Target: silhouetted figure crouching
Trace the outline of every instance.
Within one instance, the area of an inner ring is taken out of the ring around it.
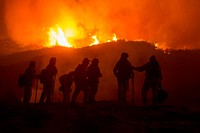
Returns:
[[[63,95],[63,103],[70,103],[70,94],[72,90],[71,89],[72,84],[73,84],[75,72],[73,71],[70,72],[61,76],[59,79],[61,85],[59,89],[59,91],[62,91]]]

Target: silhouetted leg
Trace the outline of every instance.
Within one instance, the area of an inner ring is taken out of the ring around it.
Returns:
[[[118,101],[120,104],[122,100],[121,99],[122,95],[121,97],[122,93],[122,88],[120,83],[118,86]]]
[[[70,103],[70,95],[71,89],[69,88],[67,88],[66,93],[66,103]]]
[[[92,102],[93,96],[93,88],[91,84],[90,85],[89,87],[88,85],[88,95],[87,93],[88,97],[88,102]]]
[[[29,87],[28,92],[27,102],[30,103],[31,98],[32,94],[32,89],[33,88]]]
[[[98,88],[98,84],[95,84],[93,88],[92,98],[93,102],[97,101],[95,99],[95,97],[97,93]]]
[[[128,80],[125,80],[123,83],[122,97],[122,102],[125,103],[127,102],[127,96],[128,84]]]
[[[121,92],[121,102],[124,103],[126,102],[126,90],[124,82],[122,85]]]
[[[88,102],[89,98],[89,91],[87,87],[84,87],[83,90],[84,95],[83,98],[83,102],[86,103]]]
[[[76,102],[76,99],[81,90],[80,88],[76,87],[73,93],[71,102],[74,103]]]
[[[127,93],[127,89],[126,91],[123,87],[122,94],[122,103],[126,103],[127,101],[127,95],[126,97]]]
[[[43,88],[43,90],[41,95],[39,103],[44,103],[44,101],[47,95],[47,87],[44,83]]]
[[[147,100],[147,93],[149,89],[149,82],[144,82],[142,89],[142,100],[144,105],[147,105],[148,101]]]
[[[89,102],[95,102],[95,96],[97,92],[98,86],[98,84],[94,83],[90,85],[92,86],[89,88],[89,95],[88,93],[89,97],[88,95],[89,99]]]
[[[160,85],[158,81],[155,80],[152,84],[152,105],[156,105],[157,103],[157,95],[159,87],[159,85]]]
[[[63,103],[66,103],[66,88],[63,88]]]
[[[157,95],[157,90],[156,92],[157,88],[153,87],[152,88],[152,105],[156,105]]]
[[[26,104],[27,102],[27,87],[25,85],[24,90],[24,94],[23,103]]]
[[[53,89],[53,85],[50,84],[48,87],[47,92],[47,96],[46,103],[51,103],[52,101]]]
[[[117,82],[118,80],[118,102],[121,103],[122,101],[122,89],[123,85],[122,87],[122,81],[118,79]]]
[[[23,102],[26,104],[30,102],[31,97],[32,93],[32,89],[31,86],[26,86],[24,89],[24,97]]]

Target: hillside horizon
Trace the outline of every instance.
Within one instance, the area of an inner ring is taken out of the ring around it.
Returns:
[[[167,54],[163,50],[157,49],[152,45],[147,42],[140,42],[131,41],[127,42],[113,42],[109,43],[76,49],[72,48],[59,47],[45,48],[41,49],[24,51],[2,56],[0,56],[1,65],[0,66],[0,71],[2,75],[0,79],[1,86],[0,84],[1,99],[6,99],[10,102],[10,99],[16,99],[21,100],[23,95],[23,90],[17,86],[17,79],[20,73],[24,71],[28,64],[30,60],[36,60],[36,69],[38,74],[48,63],[50,57],[54,56],[57,58],[57,62],[58,74],[56,80],[55,92],[55,96],[54,101],[59,103],[62,99],[62,94],[58,91],[59,85],[58,78],[63,74],[75,69],[78,64],[81,63],[83,58],[87,57],[90,59],[96,57],[100,59],[99,65],[102,72],[103,76],[100,81],[99,89],[97,93],[97,100],[116,100],[117,90],[117,84],[116,80],[112,71],[114,65],[118,60],[122,52],[126,51],[129,55],[129,60],[134,66],[138,66],[142,65],[148,61],[151,55],[156,55],[160,64],[162,68],[163,75],[163,79],[162,83],[164,88],[168,91],[169,97],[165,104],[174,104],[183,105],[185,104],[189,106],[193,104],[196,106],[200,100],[199,95],[200,95],[199,91],[200,85],[198,79],[199,79],[200,71],[199,72],[200,65],[199,61],[200,55],[200,50],[169,50]],[[144,77],[144,72],[135,72],[135,78],[136,104],[141,104],[140,91],[143,83]],[[128,92],[128,98],[130,103],[131,95],[131,87]],[[38,101],[41,91],[41,85],[39,85],[39,91],[37,99]],[[35,88],[34,86],[33,91],[32,101],[34,102]],[[80,95],[78,99],[81,103],[83,97]]]

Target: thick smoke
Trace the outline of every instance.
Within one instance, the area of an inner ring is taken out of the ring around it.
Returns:
[[[119,39],[135,40],[142,39],[154,42],[158,42],[164,48],[200,48],[200,28],[199,24],[200,12],[199,8],[200,4],[199,0],[150,0],[142,0],[138,1],[134,0],[113,1],[103,0],[70,0],[72,1],[60,0],[4,0],[6,29],[9,36],[18,43],[26,45],[33,44],[38,44],[44,41],[46,37],[46,28],[59,24],[62,27],[66,26],[70,27],[70,26],[79,31],[78,38],[84,38],[86,34],[90,33],[93,31],[102,36],[106,36],[110,34],[115,33]]]

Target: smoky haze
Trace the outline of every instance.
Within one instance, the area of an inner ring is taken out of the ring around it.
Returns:
[[[76,0],[72,1],[60,0],[8,0],[2,0],[1,4],[4,4],[4,14],[6,27],[6,31],[11,38],[24,46],[32,44],[39,44],[44,42],[47,35],[46,32],[46,28],[57,25],[72,27],[80,32],[78,36],[83,39],[87,33],[94,30],[98,34],[102,36],[115,33],[119,39],[135,40],[142,39],[157,42],[164,48],[200,48],[200,38],[199,40],[200,32],[199,21],[200,15],[200,9],[199,11],[200,4],[199,0],[150,0],[142,0],[138,1],[134,0],[113,1],[101,0]]]

